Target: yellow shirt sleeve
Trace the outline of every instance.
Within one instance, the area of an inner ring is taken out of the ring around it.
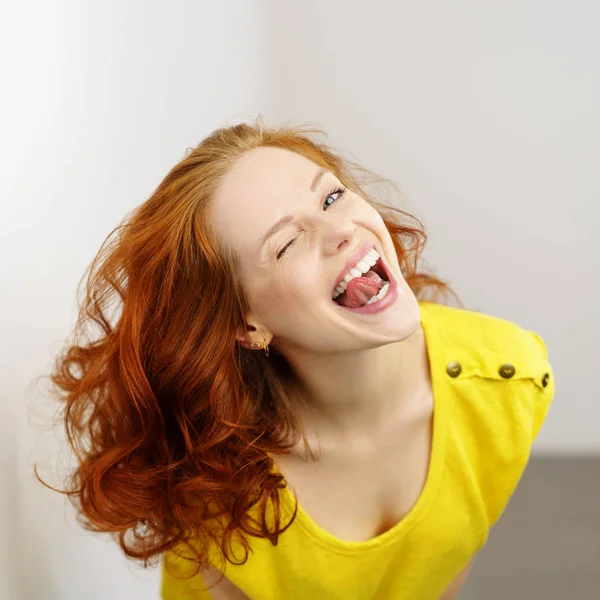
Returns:
[[[555,386],[553,369],[548,359],[548,350],[546,344],[539,334],[530,330],[529,333],[533,339],[533,345],[537,350],[540,355],[538,359],[539,363],[542,367],[541,379],[535,379],[536,386],[534,390],[534,396],[532,400],[532,410],[531,441],[533,442],[537,437],[542,425],[546,418],[555,393]]]

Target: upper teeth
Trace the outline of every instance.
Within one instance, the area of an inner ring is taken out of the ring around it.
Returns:
[[[351,279],[362,276],[363,274],[368,272],[373,265],[379,260],[380,256],[373,247],[345,276],[342,281],[339,282],[334,292],[332,297],[335,298],[346,290],[347,286]]]

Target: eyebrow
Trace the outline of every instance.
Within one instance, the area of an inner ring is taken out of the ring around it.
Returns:
[[[286,215],[281,218],[265,233],[261,239],[260,243],[260,247],[262,248],[267,239],[278,231],[291,221],[293,220],[293,215]],[[328,169],[324,168],[320,168],[317,172],[310,186],[310,191],[314,192],[316,188],[324,174],[328,172]]]

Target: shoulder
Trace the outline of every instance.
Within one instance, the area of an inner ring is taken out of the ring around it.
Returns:
[[[468,472],[486,511],[490,524],[494,523],[502,513],[520,478],[528,461],[532,445],[546,417],[554,395],[554,374],[549,359],[547,346],[540,335],[511,321],[480,312],[429,303],[420,303],[423,324],[435,336],[437,369],[438,378],[442,379],[449,409],[446,413],[451,424],[452,443],[447,445],[456,452],[455,460],[462,461],[458,470],[463,473]]]
[[[548,357],[548,349],[543,339],[538,333],[529,330],[512,321],[478,311],[426,302],[419,302],[422,318],[434,329],[441,355],[439,359],[445,362],[447,367],[452,361],[458,363],[461,372],[455,379],[463,381],[469,378],[478,377],[503,381],[529,381],[542,390],[553,391],[553,373]]]
[[[520,337],[525,330],[517,324],[506,319],[479,311],[428,302],[418,302],[422,313],[426,312],[434,323],[442,328],[447,342],[452,341],[458,343],[484,339],[498,343],[505,341],[514,341],[515,336]]]

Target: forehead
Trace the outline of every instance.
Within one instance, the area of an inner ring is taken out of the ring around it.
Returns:
[[[267,147],[260,147],[247,152],[239,158],[224,176],[211,201],[210,218],[218,237],[233,248],[241,256],[256,252],[262,236],[281,216],[293,212],[311,192],[309,187],[319,166],[303,156],[290,151]]]

